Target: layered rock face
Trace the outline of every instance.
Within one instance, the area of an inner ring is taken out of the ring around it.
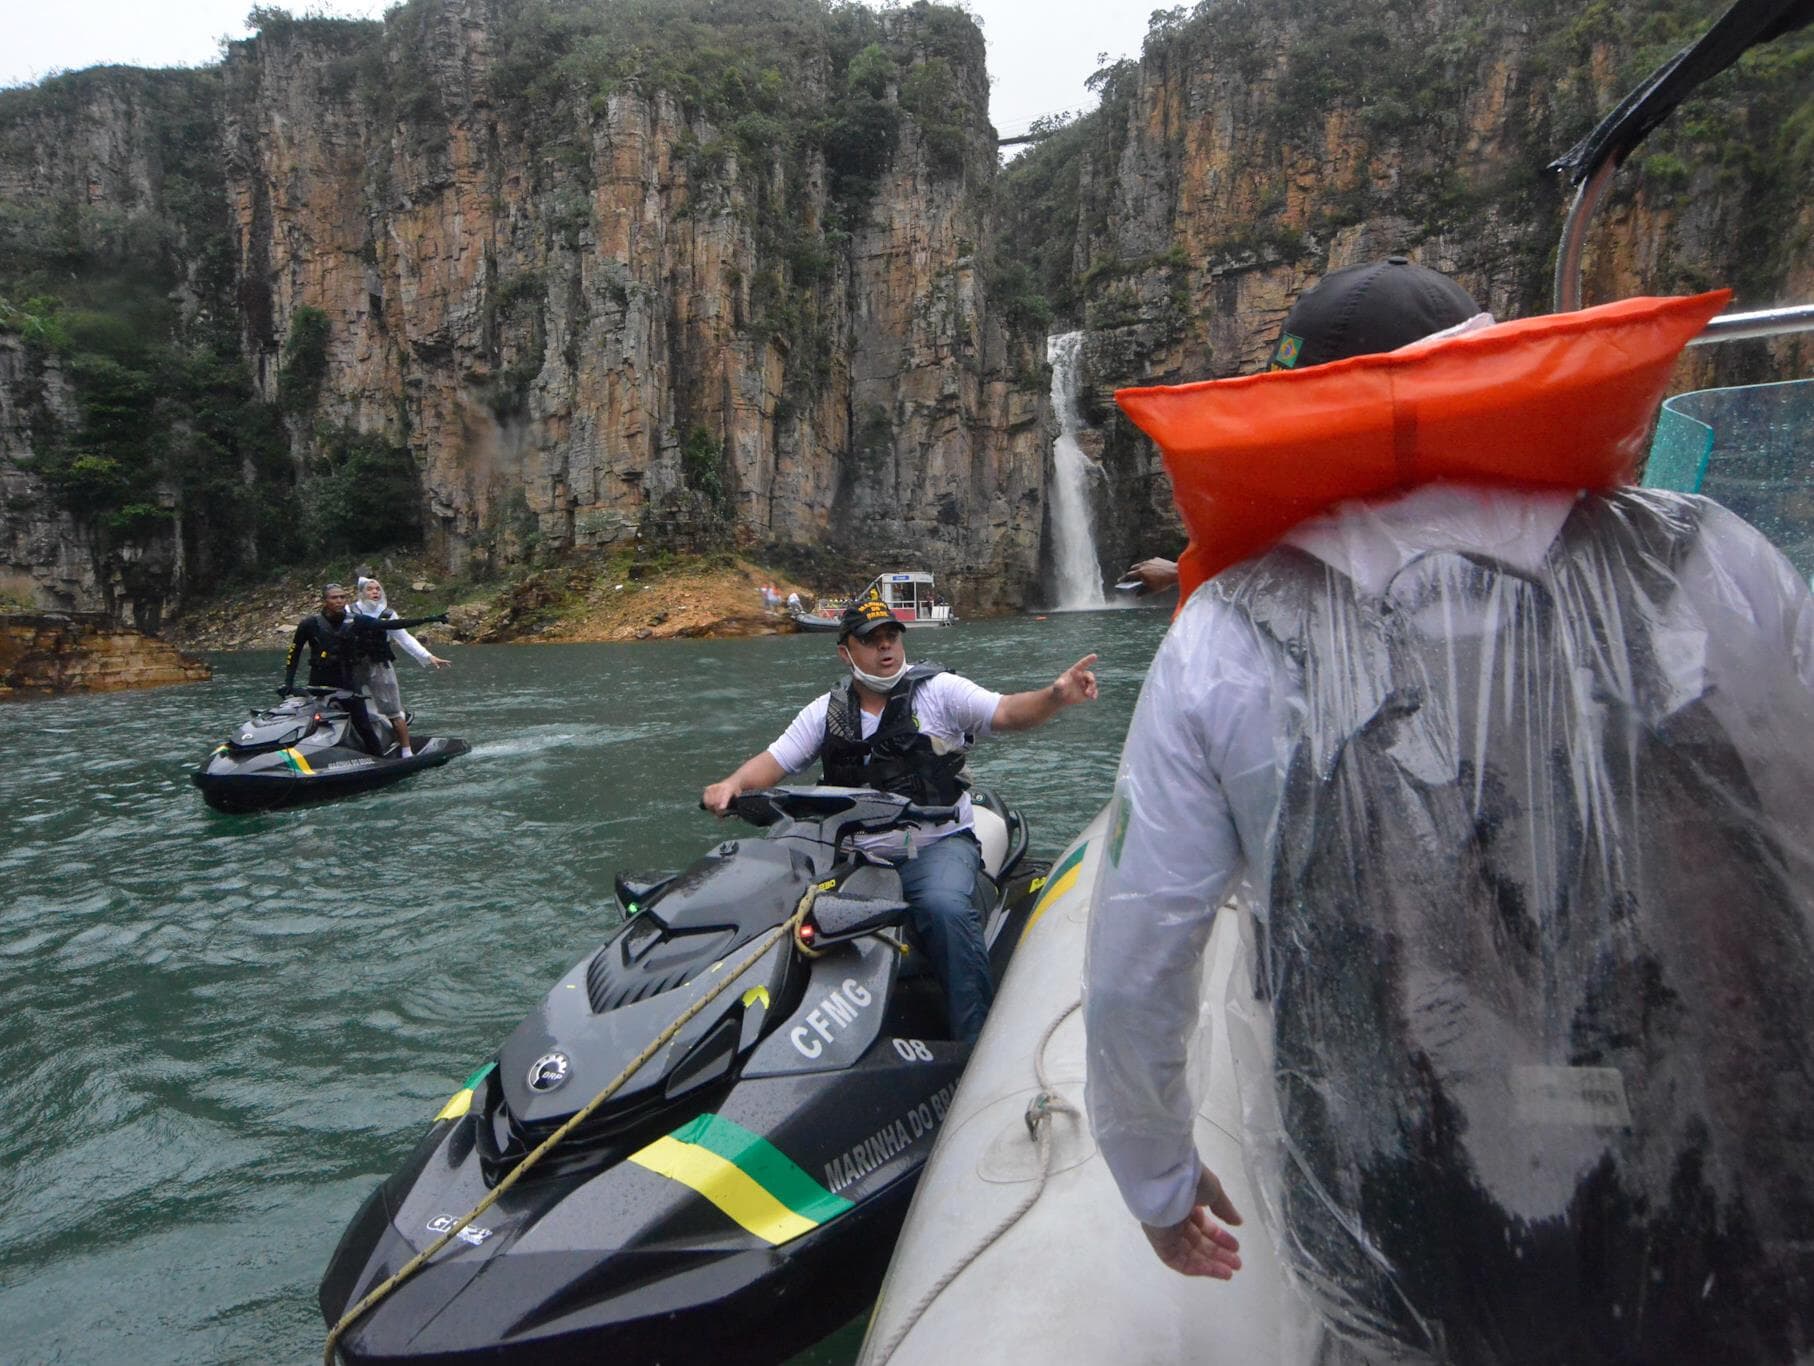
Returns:
[[[211,677],[211,667],[165,643],[117,625],[101,614],[0,614],[0,701],[83,691],[109,691],[204,681]]]
[[[966,15],[924,7],[862,19],[855,42],[798,43],[782,89],[716,103],[679,79],[571,79],[516,97],[537,71],[520,30],[541,11],[518,0],[427,0],[378,25],[276,20],[232,50],[217,77],[220,192],[234,310],[257,395],[283,410],[297,489],[337,464],[350,438],[407,454],[416,522],[451,573],[480,573],[549,553],[630,544],[831,544],[879,563],[930,567],[974,611],[1021,603],[1034,590],[1046,452],[1037,338],[1011,338],[993,317],[977,264],[991,247],[986,201],[996,169],[980,34]],[[15,125],[0,180],[11,194],[129,213],[161,191],[154,155],[123,108],[105,151],[75,138],[58,158],[58,128],[104,126],[101,96]],[[0,523],[9,560],[36,578],[42,600],[95,606],[107,556],[32,475],[31,422],[19,419],[0,458],[10,496]],[[834,134],[801,137],[799,111],[845,95],[854,45],[868,58],[861,139],[841,167]],[[34,406],[43,365],[20,384],[0,375],[13,410]],[[193,511],[170,491],[179,552]],[[160,609],[180,595],[183,566],[166,553],[172,578]]]
[[[1458,0],[1356,0],[1343,6],[1235,1],[1157,16],[1142,60],[1110,71],[1095,119],[1029,154],[1069,165],[1078,185],[1068,261],[1069,307],[1086,329],[1087,404],[1104,449],[1099,513],[1104,569],[1177,548],[1181,537],[1155,450],[1112,406],[1114,388],[1229,376],[1263,368],[1290,305],[1307,286],[1341,266],[1400,252],[1455,276],[1499,318],[1546,312],[1568,190],[1544,170],[1662,59],[1697,36],[1708,20],[1699,6],[1598,6],[1590,23],[1541,0],[1520,0],[1489,12]],[[1583,302],[1735,285],[1741,307],[1814,300],[1804,145],[1778,131],[1808,117],[1814,35],[1804,33],[1753,55],[1659,128],[1623,171],[1587,242]],[[1677,390],[1801,375],[1814,352],[1804,338],[1691,351],[1676,378]],[[1004,245],[1026,256],[1041,250],[1054,225],[1028,229],[1024,206]],[[1057,173],[1056,166],[1012,170],[1004,187],[1009,204]]]
[[[1084,329],[1086,446],[1103,460],[1096,520],[1103,569],[1178,546],[1168,486],[1150,448],[1113,409],[1113,388],[1237,373],[1260,365],[1292,300],[1330,268],[1399,250],[1454,274],[1499,315],[1542,311],[1565,203],[1543,168],[1642,74],[1707,22],[1686,0],[1617,1],[1584,18],[1544,0],[1512,0],[1489,13],[1461,0],[1232,0],[1156,14],[1143,58],[1104,72],[1102,108],[997,173],[980,34],[967,14],[923,4],[879,13],[809,1],[411,0],[379,25],[263,14],[261,32],[209,73],[98,72],[0,96],[0,205],[49,208],[0,214],[0,584],[27,582],[40,605],[132,608],[147,626],[193,587],[279,557],[325,558],[319,511],[367,501],[390,513],[381,531],[418,527],[449,574],[476,576],[567,551],[829,545],[876,567],[928,567],[967,614],[1044,599],[1052,422],[1042,331]],[[1589,300],[1737,282],[1748,304],[1814,295],[1813,211],[1786,167],[1804,157],[1806,34],[1658,132],[1626,171],[1587,254]],[[69,347],[34,340],[6,277],[26,241],[46,281],[101,241],[114,261],[153,256],[178,339],[227,335],[251,417],[212,399],[175,410],[147,398],[141,424],[161,463],[137,481],[78,458],[112,413]],[[1802,362],[1796,344],[1708,356],[1681,383],[1760,379]],[[381,533],[344,528],[333,553],[357,560]]]
[[[53,366],[37,374],[19,338],[0,333],[0,568],[18,587],[16,592],[46,606],[71,610],[99,602],[96,569],[72,516],[52,505],[43,482],[33,468],[33,411],[69,415],[68,395],[60,374]]]
[[[38,333],[42,301],[24,297],[71,280],[84,257],[172,252],[184,262],[161,285],[160,313],[194,319],[199,305],[197,280],[208,245],[204,233],[185,230],[193,205],[172,212],[159,223],[169,242],[151,243],[147,224],[164,214],[172,198],[202,201],[202,215],[221,227],[225,216],[205,206],[218,195],[184,181],[170,147],[178,128],[192,121],[211,131],[219,125],[218,77],[212,72],[143,72],[121,68],[100,70],[39,90],[0,93],[0,338],[0,587],[41,607],[126,612],[138,586],[148,586],[144,624],[153,625],[171,591],[183,550],[167,526],[112,555],[107,530],[83,524],[57,497],[45,475],[46,456],[82,426],[76,379],[60,355]],[[47,279],[18,278],[26,261],[44,260]],[[147,442],[154,438],[149,404],[141,420]]]
[[[973,262],[989,235],[983,206],[994,168],[980,36],[967,22],[955,59],[928,53],[912,12],[884,16],[876,36],[894,60],[887,96],[933,59],[952,73],[964,146],[937,165],[912,118],[901,118],[874,190],[856,209],[833,201],[824,154],[796,155],[714,124],[666,90],[625,84],[531,108],[499,100],[498,33],[511,7],[493,0],[445,0],[393,18],[385,62],[417,61],[438,108],[429,123],[381,119],[300,31],[239,46],[227,64],[229,179],[250,351],[273,398],[296,309],[327,315],[327,368],[314,420],[381,433],[408,446],[420,475],[431,545],[457,574],[537,550],[602,547],[641,534],[707,542],[723,522],[744,542],[831,542],[933,566],[965,600],[992,607],[1023,599],[1037,559],[1044,456],[1037,391],[1012,381],[1016,349],[992,322]],[[808,68],[826,90],[846,77],[821,53]]]

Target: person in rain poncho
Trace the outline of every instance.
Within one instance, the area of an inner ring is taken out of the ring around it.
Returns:
[[[352,662],[353,682],[390,721],[397,735],[400,758],[413,757],[413,751],[395,668],[395,655],[390,643],[394,641],[424,668],[447,668],[450,661],[435,655],[405,628],[378,633],[367,632],[357,637],[363,657]],[[389,608],[382,583],[374,577],[359,577],[357,581],[357,594],[350,610],[359,615],[377,620],[394,618],[398,615]]]
[[[1709,500],[1646,490],[1517,485],[1517,466],[1502,480],[1406,479],[1382,495],[1310,509],[1267,549],[1194,581],[1149,671],[1128,736],[1088,936],[1085,994],[1089,1119],[1108,1168],[1159,1259],[1179,1273],[1227,1279],[1239,1273],[1238,1210],[1196,1151],[1191,1056],[1203,1006],[1203,954],[1218,907],[1238,887],[1256,960],[1244,965],[1271,1031],[1250,1048],[1233,1028],[1250,1166],[1281,1255],[1328,1330],[1370,1361],[1505,1363],[1650,1360],[1675,1341],[1697,1360],[1801,1361],[1810,1344],[1814,1038],[1808,1026],[1810,775],[1814,775],[1814,604],[1807,583],[1756,530]],[[1494,326],[1453,281],[1397,258],[1332,272],[1287,317],[1273,367],[1305,369],[1356,356],[1344,373],[1393,397],[1371,429],[1384,468],[1412,469],[1420,425],[1437,419],[1402,404],[1410,368],[1444,352],[1464,398],[1477,370],[1538,334],[1573,337],[1578,315]],[[1337,384],[1327,372],[1220,382],[1252,422]],[[1592,398],[1563,388],[1554,434],[1593,418]],[[1675,354],[1662,356],[1653,395],[1632,405],[1638,453]]]

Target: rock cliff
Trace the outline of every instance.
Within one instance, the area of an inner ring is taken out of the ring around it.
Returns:
[[[238,160],[230,173],[248,287],[269,289],[272,327],[248,340],[267,378],[277,372],[288,316],[304,305],[328,314],[329,362],[317,416],[406,442],[421,479],[431,541],[456,573],[535,550],[597,547],[637,533],[698,543],[729,526],[746,541],[833,541],[936,564],[968,598],[1011,603],[1026,595],[1037,550],[1043,462],[1036,401],[1010,402],[1010,346],[991,322],[969,258],[988,233],[983,201],[994,172],[980,34],[933,11],[884,15],[840,47],[834,37],[799,50],[791,93],[694,108],[653,79],[561,83],[528,102],[500,99],[500,62],[512,61],[505,5],[454,0],[393,19],[386,62],[419,62],[438,106],[430,125],[386,124],[333,103],[330,72],[292,38],[252,43],[229,62]],[[875,44],[874,85],[863,97],[879,111],[899,111],[902,86],[930,68],[948,79],[957,143],[941,161],[912,117],[882,120],[868,185],[839,193],[834,147],[800,145],[789,126],[790,102],[823,109],[849,88],[851,54]]]
[[[1087,410],[1097,426],[1105,477],[1098,489],[1105,569],[1177,548],[1179,531],[1155,451],[1113,408],[1114,388],[1233,375],[1262,367],[1294,298],[1330,269],[1399,251],[1456,276],[1500,318],[1548,311],[1555,250],[1568,202],[1544,168],[1661,61],[1694,39],[1712,18],[1702,5],[1598,3],[1583,12],[1536,0],[1485,8],[1459,0],[1357,0],[1338,6],[1307,0],[1218,0],[1218,4],[1156,12],[1142,58],[1101,72],[1102,108],[1033,150],[1003,178],[1004,250],[1043,266],[1038,284],[1086,334]],[[1814,33],[1804,32],[1752,52],[1654,134],[1626,168],[1587,245],[1584,301],[1734,285],[1740,308],[1814,300],[1814,210],[1804,193],[1814,145]],[[1814,352],[1806,337],[1693,351],[1677,376],[1677,389],[1804,375]]]
[[[1642,74],[1707,22],[1684,1],[1601,0],[1587,12],[1515,0],[1488,13],[1458,0],[1229,0],[1156,13],[1143,58],[1101,72],[1102,107],[997,171],[980,34],[967,14],[921,2],[880,13],[824,0],[410,0],[377,25],[259,12],[259,31],[208,72],[93,71],[0,95],[0,574],[48,605],[130,610],[148,627],[192,592],[268,565],[420,539],[448,575],[470,577],[601,548],[833,546],[876,563],[923,563],[968,613],[1041,601],[1051,437],[1043,332],[1084,328],[1103,565],[1177,547],[1168,491],[1149,449],[1112,409],[1113,387],[1237,372],[1259,364],[1292,298],[1329,268],[1396,249],[1453,272],[1500,314],[1541,309],[1564,204],[1542,169]],[[1747,302],[1814,293],[1814,213],[1804,200],[1812,43],[1803,34],[1753,59],[1636,157],[1589,250],[1589,298],[1738,281]],[[1796,345],[1740,350],[1683,378],[1750,378],[1803,357]]]

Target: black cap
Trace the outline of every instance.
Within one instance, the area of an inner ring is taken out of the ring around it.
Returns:
[[[1304,368],[1351,357],[1390,351],[1462,322],[1482,311],[1470,295],[1450,278],[1398,255],[1375,262],[1347,267],[1331,273],[1300,298],[1287,316],[1268,368],[1272,370]]]
[[[853,634],[861,638],[886,625],[901,626],[899,621],[879,599],[867,598],[845,609],[840,618],[839,640],[842,641]]]

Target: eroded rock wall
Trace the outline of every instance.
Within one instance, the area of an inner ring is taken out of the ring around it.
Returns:
[[[1151,450],[1114,411],[1113,388],[1244,372],[1261,364],[1292,300],[1330,268],[1397,250],[1454,273],[1501,316],[1542,309],[1564,200],[1543,169],[1648,67],[1706,22],[1685,0],[1598,6],[1591,22],[1546,0],[1514,0],[1489,12],[1462,0],[1235,0],[1158,14],[1143,57],[1105,72],[1102,109],[1027,158],[1063,158],[1070,198],[1017,210],[1021,172],[997,173],[981,35],[966,15],[922,4],[868,15],[846,45],[799,35],[843,7],[770,5],[799,58],[767,99],[715,100],[699,70],[613,65],[560,81],[542,79],[559,54],[520,39],[525,16],[569,22],[538,0],[411,0],[380,23],[272,19],[209,73],[97,72],[0,97],[0,204],[51,207],[0,228],[39,233],[54,258],[59,213],[130,255],[140,231],[168,264],[178,331],[226,326],[278,433],[275,461],[241,423],[154,422],[166,473],[133,493],[132,544],[107,516],[73,517],[43,475],[52,449],[67,464],[84,417],[57,353],[0,316],[0,586],[49,606],[132,606],[152,622],[198,577],[256,567],[277,506],[293,534],[309,499],[354,448],[399,460],[404,482],[388,486],[448,573],[478,575],[556,554],[649,545],[829,546],[882,567],[925,566],[968,613],[1042,600],[1051,434],[1042,324],[1086,330],[1084,406],[1103,465],[1097,520],[1103,569],[1178,546],[1168,487]],[[1807,103],[1805,51],[1738,71],[1700,113],[1663,128],[1623,175],[1586,258],[1590,300],[1738,281],[1745,303],[1814,295],[1809,205],[1759,154]],[[1696,359],[1682,383],[1760,378],[1806,361],[1796,345]],[[865,61],[866,117],[854,144],[834,130]],[[185,441],[215,454],[208,480],[179,479]],[[236,556],[208,543],[232,503]]]
[[[979,607],[1018,603],[1037,559],[1043,460],[1038,393],[1011,379],[1014,345],[992,324],[973,260],[990,233],[983,208],[994,168],[979,34],[956,67],[968,144],[958,168],[935,168],[912,118],[902,118],[887,169],[853,224],[835,229],[824,158],[749,149],[663,89],[621,88],[525,116],[495,99],[491,67],[502,6],[494,0],[450,0],[392,21],[425,24],[414,40],[446,125],[382,120],[299,33],[238,46],[228,61],[229,184],[248,309],[247,343],[272,398],[297,308],[328,315],[328,368],[315,418],[406,442],[420,474],[432,544],[455,572],[537,550],[604,547],[637,534],[697,538],[723,518],[742,542],[832,542],[926,563]],[[914,16],[905,12],[881,21],[903,70],[914,60]],[[776,259],[780,237],[811,261]]]
[[[1159,16],[1142,60],[1113,69],[1095,122],[1052,150],[1078,162],[1068,310],[1085,329],[1086,404],[1104,450],[1099,515],[1105,572],[1147,553],[1175,553],[1181,536],[1156,452],[1112,406],[1114,388],[1245,374],[1264,366],[1292,301],[1329,270],[1398,252],[1454,275],[1500,318],[1547,311],[1567,188],[1544,170],[1661,59],[1699,34],[1708,16],[1678,4],[1597,6],[1592,21],[1537,0],[1486,9],[1454,0],[1423,0],[1411,6],[1363,0],[1340,6],[1224,0],[1207,17]],[[1625,168],[1587,243],[1583,292],[1586,301],[1737,285],[1740,306],[1808,300],[1814,268],[1805,191],[1805,152],[1775,130],[1810,110],[1809,36],[1803,33],[1712,85],[1656,132]],[[1814,355],[1805,339],[1694,350],[1676,375],[1676,389],[1801,375]]]

